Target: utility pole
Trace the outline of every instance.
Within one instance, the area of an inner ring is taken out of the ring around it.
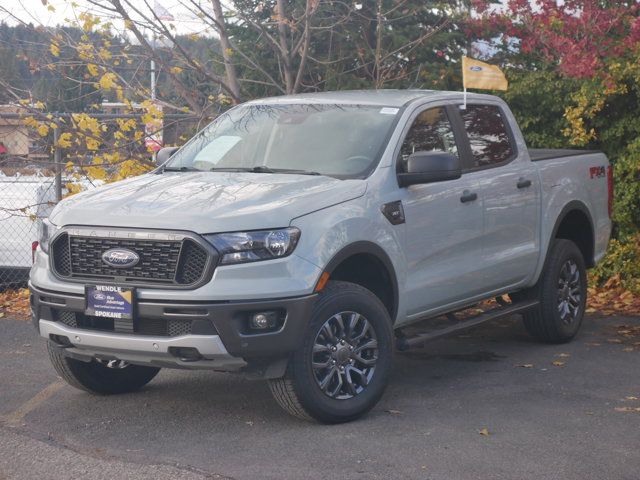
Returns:
[[[54,168],[55,174],[54,183],[56,203],[62,199],[62,153],[60,148],[58,144],[60,133],[59,134],[60,126],[57,128],[53,129],[53,143],[54,141],[53,150]]]
[[[150,65],[150,74],[151,76],[150,81],[151,101],[153,105],[155,105],[156,95],[156,82],[155,61],[154,57],[156,44],[155,46],[156,38],[155,33],[153,33],[152,40],[152,49],[153,51],[151,56]],[[152,154],[152,160],[155,165],[157,157],[157,153],[155,150]]]

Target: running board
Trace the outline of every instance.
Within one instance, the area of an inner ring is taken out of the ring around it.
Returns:
[[[539,304],[539,300],[528,300],[496,308],[467,319],[461,320],[457,320],[454,314],[448,314],[446,317],[452,320],[452,324],[410,337],[401,337],[397,339],[397,349],[401,351],[420,345],[428,341],[479,325],[485,322],[517,314],[535,307]]]

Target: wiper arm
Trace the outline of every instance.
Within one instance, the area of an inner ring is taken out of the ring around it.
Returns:
[[[265,166],[256,166],[252,167],[214,167],[210,169],[210,171],[227,172],[237,172],[260,173],[275,173],[275,170]]]
[[[219,168],[215,167],[211,168],[210,171],[227,172],[236,172],[259,173],[269,173],[273,174],[277,173],[290,174],[317,175],[321,175],[320,173],[312,171],[291,169],[275,169],[262,165],[258,166],[244,168],[240,167],[223,167]]]
[[[315,176],[322,175],[321,173],[314,171],[301,170],[289,169],[283,169],[277,173],[281,173],[299,174],[306,175],[313,175]]]
[[[187,167],[183,166],[178,168],[174,167],[164,167],[162,171],[165,172],[190,172],[201,171],[199,170],[191,167]]]

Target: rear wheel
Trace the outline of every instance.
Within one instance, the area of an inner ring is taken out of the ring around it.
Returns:
[[[104,395],[126,393],[136,391],[151,381],[159,373],[159,368],[134,365],[121,361],[116,360],[103,362],[96,360],[85,362],[65,356],[61,349],[48,341],[48,351],[50,359],[57,373],[71,386],[95,394]]]
[[[515,300],[522,298],[536,298],[540,300],[539,306],[527,312],[523,315],[525,327],[532,336],[539,340],[550,343],[562,343],[570,341],[577,333],[581,325],[585,311],[587,292],[587,277],[584,259],[578,247],[571,241],[563,239],[556,239],[551,246],[545,268],[537,285],[530,290],[512,295]]]
[[[310,322],[301,346],[291,357],[284,377],[270,381],[270,388],[277,402],[289,413],[300,418],[313,419],[325,423],[338,423],[352,420],[366,413],[378,402],[388,382],[392,361],[393,339],[391,323],[386,309],[375,295],[361,286],[346,282],[331,281],[321,293],[314,308]]]

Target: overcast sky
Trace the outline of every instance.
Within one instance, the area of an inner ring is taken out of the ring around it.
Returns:
[[[105,12],[100,12],[85,0],[47,0],[47,5],[43,4],[42,0],[0,0],[0,20],[4,20],[12,24],[16,23],[15,17],[27,23],[41,24],[47,26],[54,26],[62,24],[67,24],[69,20],[75,19],[77,14],[83,11],[89,10],[104,16]],[[176,19],[174,23],[180,33],[212,33],[204,31],[202,21],[196,18],[180,5],[179,0],[160,0],[160,4],[166,8]],[[139,6],[141,10],[147,10],[145,0],[132,0],[133,3]],[[118,30],[122,28],[121,22],[113,21]],[[153,5],[155,0],[147,0],[148,5]],[[48,6],[53,7],[54,11],[49,10]],[[73,2],[78,6],[72,7]]]

